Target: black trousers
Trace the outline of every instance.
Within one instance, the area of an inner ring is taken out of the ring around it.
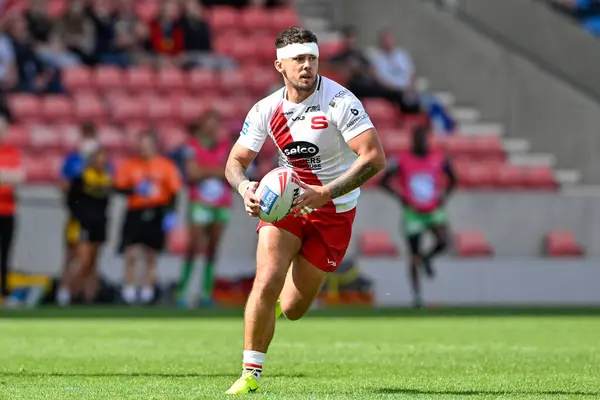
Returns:
[[[0,273],[1,293],[3,297],[9,295],[7,278],[8,276],[8,264],[12,245],[15,222],[14,216],[0,216]]]

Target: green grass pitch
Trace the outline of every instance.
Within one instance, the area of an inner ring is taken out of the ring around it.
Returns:
[[[424,312],[395,310],[379,311],[375,317],[366,312],[334,312],[317,310],[299,322],[278,321],[275,338],[268,355],[260,391],[247,397],[257,399],[600,399],[600,312],[596,310],[566,312],[496,311],[443,310]],[[240,311],[190,312],[161,309],[98,309],[77,308],[68,310],[0,311],[0,399],[100,399],[104,400],[155,399],[215,399],[228,398],[222,394],[239,374],[241,366],[242,322]]]

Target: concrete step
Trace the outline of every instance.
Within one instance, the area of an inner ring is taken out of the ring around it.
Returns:
[[[552,167],[556,165],[556,158],[553,154],[541,153],[523,153],[519,154],[509,154],[508,160],[510,164],[524,167],[541,166],[545,166]]]
[[[455,120],[459,125],[466,123],[476,123],[481,119],[481,115],[480,111],[474,108],[470,107],[450,107],[450,113]]]
[[[458,131],[465,135],[470,136],[487,136],[491,135],[496,136],[502,136],[504,133],[504,126],[499,123],[477,122],[479,123],[464,123],[459,125]]]
[[[559,169],[554,171],[555,179],[562,185],[575,185],[581,182],[582,178],[582,173],[578,170]]]
[[[449,108],[453,106],[456,102],[456,98],[453,93],[449,92],[441,91],[437,92],[432,93],[435,98],[442,104],[446,107]]]
[[[522,153],[529,152],[532,146],[529,140],[522,138],[507,138],[503,139],[502,143],[504,150],[508,153]]]

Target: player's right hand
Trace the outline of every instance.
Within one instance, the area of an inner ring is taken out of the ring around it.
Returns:
[[[260,209],[260,201],[258,197],[255,193],[259,185],[259,182],[250,182],[244,192],[244,201],[245,209],[248,214],[253,217],[258,217]]]

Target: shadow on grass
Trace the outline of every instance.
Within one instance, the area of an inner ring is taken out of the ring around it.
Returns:
[[[353,317],[357,318],[380,317],[413,317],[417,318],[444,317],[493,317],[516,316],[530,317],[543,316],[600,316],[600,307],[459,307],[441,307],[434,309],[389,308],[332,308],[311,310],[307,316],[309,318],[325,317],[330,318],[340,318]],[[244,310],[236,308],[229,308],[196,310],[187,310],[165,307],[130,308],[121,306],[82,306],[66,308],[62,308],[51,306],[45,306],[36,309],[4,310],[0,309],[0,319],[101,319],[106,318],[110,319],[199,318],[242,318]]]
[[[512,396],[532,395],[553,396],[600,396],[600,391],[581,391],[559,390],[550,390],[546,391],[542,390],[520,391],[485,390],[429,390],[398,388],[378,388],[373,391],[378,394],[416,395],[439,395],[462,396],[479,396],[483,395],[498,396],[503,396],[507,395]]]
[[[205,377],[226,378],[230,378],[234,379],[239,377],[239,373],[202,372],[198,373],[174,373],[152,372],[101,372],[97,373],[93,372],[25,372],[0,372],[0,378],[5,377],[30,378],[43,377],[96,377],[100,378],[105,377],[116,377],[135,378],[139,377],[164,378],[200,378]],[[307,375],[300,373],[276,373],[268,375],[273,377],[296,378],[302,378]]]

